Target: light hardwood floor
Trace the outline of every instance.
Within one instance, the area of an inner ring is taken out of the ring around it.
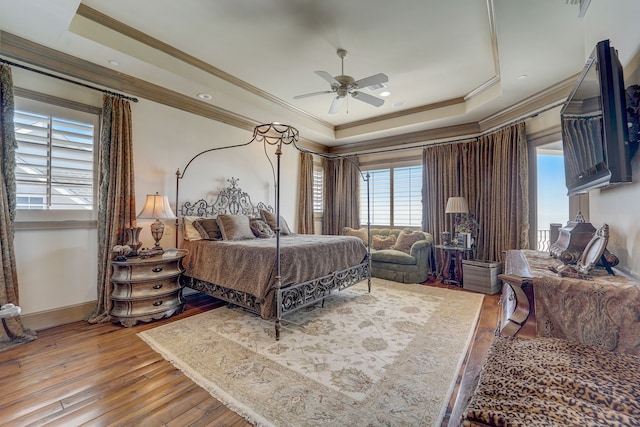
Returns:
[[[92,324],[77,322],[40,331],[37,340],[0,353],[0,426],[52,425],[71,426],[89,425],[94,426],[249,426],[245,420],[225,407],[161,357],[136,336],[138,332],[181,318],[197,314],[217,307],[221,304],[208,296],[196,295],[188,297],[185,312],[172,318],[125,328],[117,324]],[[471,390],[473,379],[480,368],[496,324],[498,295],[485,297],[473,345],[468,353],[449,406],[443,425],[457,425],[463,404]]]

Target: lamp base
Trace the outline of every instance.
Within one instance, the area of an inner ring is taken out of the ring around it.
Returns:
[[[155,251],[160,251],[160,254],[164,252],[159,243],[163,235],[165,226],[159,219],[155,219],[157,220],[150,225],[152,237],[156,241],[153,249]]]

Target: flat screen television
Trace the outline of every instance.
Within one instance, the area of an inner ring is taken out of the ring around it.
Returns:
[[[596,45],[575,87],[569,96],[561,111],[561,118],[566,185],[569,195],[586,193],[590,190],[628,182],[632,180],[623,72],[616,50],[610,46],[609,40],[603,40]]]

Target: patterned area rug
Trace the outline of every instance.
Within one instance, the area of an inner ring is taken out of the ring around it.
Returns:
[[[280,341],[274,340],[274,324],[237,308],[221,308],[167,324],[138,334],[149,345],[224,404],[253,423],[266,426],[308,426],[331,425],[366,426],[420,426],[439,425],[445,412],[481,308],[483,295],[373,279],[372,292],[367,292],[366,281],[328,297],[323,307],[319,304],[292,314],[284,319]]]

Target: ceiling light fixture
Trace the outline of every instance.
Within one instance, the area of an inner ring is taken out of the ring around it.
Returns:
[[[204,100],[211,100],[212,98],[213,97],[209,94],[205,93],[198,93],[197,96],[199,99]]]
[[[378,96],[383,97],[388,97],[391,93],[387,91],[385,91],[378,94],[380,95]]]
[[[518,76],[517,79],[522,80],[527,78],[528,76],[526,74],[522,74]]]
[[[118,66],[121,64],[118,61],[114,60],[110,60],[108,61],[109,63],[110,64],[114,66]]]
[[[405,102],[403,101],[399,101],[392,104],[392,106],[396,108],[397,108],[401,107],[405,105]]]

